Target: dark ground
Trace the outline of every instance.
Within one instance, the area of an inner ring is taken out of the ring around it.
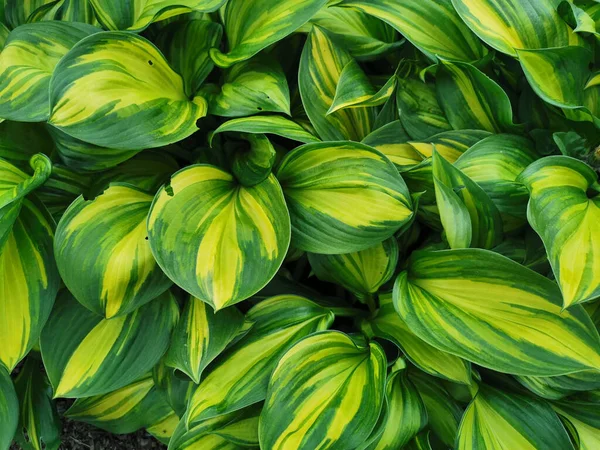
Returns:
[[[62,431],[61,435],[62,443],[59,449],[62,450],[136,450],[165,449],[168,448],[142,429],[135,433],[120,435],[115,435],[85,423],[72,421],[61,416],[62,426]],[[69,407],[69,401],[61,399],[57,406],[60,415]],[[9,450],[20,450],[20,446],[14,445]]]

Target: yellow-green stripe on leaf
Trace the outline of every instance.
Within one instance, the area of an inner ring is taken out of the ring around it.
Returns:
[[[452,354],[444,352],[430,345],[414,334],[395,310],[391,293],[379,294],[380,308],[372,319],[366,320],[361,324],[361,328],[370,335],[389,340],[399,347],[410,361],[426,373],[461,384],[471,384],[471,367],[470,363]]]
[[[353,8],[376,17],[390,24],[420,50],[433,59],[439,56],[450,59],[469,62],[481,59],[487,52],[484,46],[462,21],[449,1],[443,0],[408,0],[404,1],[388,0],[343,0],[340,6]]]
[[[183,77],[186,94],[191,97],[195,96],[203,82],[215,66],[209,56],[209,49],[220,44],[223,30],[220,24],[206,20],[188,20],[174,22],[161,29],[155,40],[158,48],[162,51],[174,70]]]
[[[219,126],[213,133],[213,135],[224,132],[237,132],[271,134],[280,136],[303,143],[319,142],[320,139],[304,129],[302,126],[295,122],[282,116],[270,115],[255,116],[232,119]]]
[[[4,366],[0,364],[0,449],[9,449],[17,428],[19,420],[19,401],[17,396],[9,373]]]
[[[557,2],[546,0],[452,0],[453,5],[464,22],[487,44],[499,51],[516,57],[516,49],[537,49],[555,47],[564,47],[579,40],[557,12]]]
[[[392,237],[380,243],[361,251],[342,254],[326,255],[313,253],[309,253],[308,257],[312,269],[318,278],[324,281],[329,281],[341,285],[352,292],[360,298],[364,298],[376,293],[380,287],[393,276],[399,258],[399,248],[396,238]]]
[[[240,186],[231,175],[216,167],[207,165],[192,165],[178,172],[171,179],[170,184],[160,189],[154,200],[148,219],[148,236],[153,253],[159,265],[169,277],[185,290],[218,310],[248,298],[267,284],[276,273],[283,261],[290,242],[290,219],[282,192],[278,182],[273,175],[251,187]]]
[[[244,409],[205,420],[187,430],[185,424],[185,417],[180,421],[174,431],[169,444],[169,450],[242,450],[247,447],[258,448],[258,425],[259,417],[263,404],[257,404]]]
[[[15,28],[26,23],[31,15],[38,9],[43,6],[53,2],[54,0],[3,0],[3,13],[2,22],[6,18],[6,23],[10,28]]]
[[[154,259],[147,238],[146,222],[153,196],[129,185],[114,184],[93,200],[85,200],[82,195],[72,203],[59,222],[54,243],[57,263],[62,279],[75,298],[88,309],[107,318],[127,314],[160,295],[169,288],[172,283],[163,273]]]
[[[407,271],[399,275],[394,288],[395,307],[412,331],[431,345],[493,370],[520,375],[553,376],[600,368],[600,337],[584,308],[577,305],[563,312],[560,291],[555,283],[507,258],[490,251],[478,249],[413,252]]]
[[[0,118],[26,122],[41,122],[47,120],[50,114],[49,101],[49,85],[54,68],[62,57],[80,40],[101,30],[86,24],[58,22],[44,22],[23,25],[10,32],[0,55]]]
[[[228,67],[238,62],[248,59],[270,45],[279,41],[299,28],[307,22],[326,4],[328,0],[229,0],[222,11],[229,52],[223,53],[217,48],[212,49],[210,54],[215,63],[221,67]]]
[[[292,246],[306,251],[325,254],[347,253],[366,249],[388,238],[413,218],[412,201],[405,183],[392,163],[383,155],[374,149],[363,144],[351,142],[330,142],[304,145],[287,154],[278,168],[277,177],[282,185],[289,209],[292,223]]]
[[[130,384],[106,394],[77,399],[64,415],[71,420],[84,422],[116,434],[132,433],[141,428],[149,426],[165,416],[172,410],[160,392],[155,388],[152,374],[149,373]]]
[[[409,370],[409,378],[413,383],[417,389],[426,407],[428,418],[428,426],[443,443],[450,447],[454,446],[461,418],[463,414],[463,409],[444,387],[437,378],[432,377],[418,370]]]
[[[352,56],[361,60],[365,59],[369,60],[384,53],[394,50],[403,44],[405,40],[397,40],[397,32],[389,25],[374,17],[354,9],[331,6],[322,9],[309,21],[328,31],[332,39],[339,45],[348,49]]]
[[[179,416],[172,410],[170,413],[149,426],[146,427],[146,431],[153,436],[158,440],[165,445],[168,445],[173,434],[180,420]]]
[[[98,21],[108,30],[126,30],[141,31],[153,22],[162,20],[182,14],[192,12],[212,12],[218,10],[227,0],[136,0],[132,2],[124,2],[120,0],[89,0],[94,9]]]
[[[227,308],[216,313],[204,302],[190,295],[186,303],[180,320],[174,331],[169,351],[165,359],[165,364],[181,371],[188,375],[198,385],[201,375],[206,366],[213,360],[235,339],[247,332],[251,324],[246,324],[243,315],[234,307]]]
[[[568,435],[557,416],[548,404],[540,400],[515,394],[506,393],[489,386],[482,385],[477,394],[466,410],[462,420],[456,445],[456,450],[478,450],[501,449],[537,450],[541,449],[554,450],[568,450],[573,448]]]
[[[217,358],[189,401],[186,423],[188,427],[207,419],[241,409],[265,399],[270,375],[277,362],[290,346],[307,335],[327,329],[333,321],[333,314],[328,310],[302,297],[290,295],[272,297],[257,304],[246,315],[246,320],[255,323],[246,336],[228,349]]]
[[[408,377],[407,371],[398,371],[391,374],[388,378],[386,386],[387,412],[383,432],[378,440],[366,449],[370,450],[396,450],[402,448],[426,426],[428,419],[426,408],[417,390]]]
[[[314,25],[308,36],[301,56],[298,79],[299,89],[303,105],[310,120],[320,138],[327,141],[344,140],[352,140],[359,141],[370,133],[375,117],[375,109],[367,107],[361,107],[344,109],[327,114],[333,103],[338,85],[344,69],[353,59],[348,52],[334,43],[324,30]]]
[[[483,130],[473,130],[466,129],[462,130],[453,130],[447,131],[428,137],[420,142],[410,141],[411,144],[423,158],[428,158],[432,157],[434,148],[444,159],[453,164],[458,160],[460,156],[476,143],[492,135],[488,132]]]
[[[552,406],[559,415],[573,436],[579,450],[594,450],[600,447],[600,391],[596,390],[580,395],[581,398],[574,397],[566,399],[562,401],[553,403]]]
[[[76,44],[55,68],[50,84],[50,96],[51,112],[49,123],[73,137],[98,146],[126,150],[158,147],[184,139],[197,130],[196,120],[206,115],[207,105],[203,97],[187,98],[181,76],[172,70],[159,50],[144,38],[131,33],[119,32],[103,32],[90,36]]]
[[[459,130],[466,129],[479,129],[495,133],[515,131],[520,130],[519,126],[513,124],[512,110],[510,101],[506,93],[497,83],[471,64],[458,62],[442,61],[441,65],[436,74],[436,85],[438,98],[452,128]]]
[[[89,311],[78,303],[67,290],[63,290],[58,296],[53,312],[42,333],[40,340],[40,345],[45,368],[54,389],[54,397],[78,398],[105,394],[130,384],[149,371],[160,359],[167,350],[171,333],[178,318],[179,311],[173,295],[168,292],[129,314],[111,319],[105,319]]]
[[[413,145],[408,142],[411,138],[406,132],[400,121],[396,120],[385,125],[372,132],[362,140],[363,144],[370,146],[384,154],[396,167],[400,172],[413,167],[422,162],[423,158]]]
[[[499,244],[503,239],[502,224],[502,219],[499,211],[485,191],[461,171],[448,162],[438,153],[434,150],[432,161],[432,168],[437,204],[439,209],[441,221],[451,248],[459,248],[474,247],[490,249]]]
[[[258,55],[253,58],[235,65],[226,71],[221,87],[208,87],[217,91],[210,96],[209,107],[210,114],[228,117],[246,116],[263,112],[273,112],[290,114],[290,97],[288,85],[285,74],[279,62],[267,55]]]
[[[31,177],[4,160],[0,160],[0,334],[0,362],[11,371],[36,343],[52,309],[60,281],[54,258],[52,247],[54,221],[45,208],[35,197],[23,198],[46,180],[50,173],[51,165],[47,157],[40,154],[32,156],[31,164],[35,174]]]
[[[520,183],[515,180],[524,169],[538,158],[532,142],[520,136],[502,134],[490,136],[475,144],[459,157],[454,166],[478,185],[492,201],[500,212],[504,232],[511,232],[521,227],[526,221],[526,207],[529,196],[526,188]]]
[[[38,8],[29,15],[27,22],[38,22],[52,20],[58,20],[66,22],[81,22],[96,25],[98,24],[91,3],[87,0],[51,0]]]
[[[55,406],[52,401],[52,391],[48,380],[42,369],[42,365],[39,355],[32,354],[27,359],[14,382],[16,394],[19,399],[19,423],[18,430],[14,437],[15,441],[24,449],[39,450],[45,449],[50,450],[57,450],[61,443],[60,437],[61,423]],[[0,448],[4,448],[0,443]]]
[[[334,331],[325,331],[305,338],[293,346],[282,356],[272,374],[266,399],[259,423],[260,448],[267,450],[296,449],[344,449],[355,448],[366,440],[375,426],[384,401],[386,370],[386,356],[377,343],[357,344],[346,334]]]
[[[565,307],[592,300],[600,295],[600,211],[600,186],[597,175],[592,168],[580,161],[566,156],[552,156],[538,160],[527,168],[520,176],[518,180],[526,185],[530,193],[527,216],[532,227],[542,238],[556,279],[562,291],[563,303]]]
[[[186,377],[182,377],[174,370],[164,364],[166,358],[166,354],[159,363],[152,370],[155,388],[156,387],[169,404],[177,416],[183,416],[186,410],[188,399],[195,386],[193,382]]]

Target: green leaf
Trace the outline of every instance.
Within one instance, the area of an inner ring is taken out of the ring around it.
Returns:
[[[153,22],[162,20],[185,13],[193,12],[212,12],[218,10],[227,0],[137,0],[134,2],[123,2],[120,0],[89,0],[94,9],[96,16],[103,27],[109,30],[127,30],[140,31],[144,29]]]
[[[4,159],[20,168],[28,168],[30,158],[36,153],[42,153],[48,155],[52,153],[54,147],[51,138],[48,134],[44,125],[36,123],[5,121],[0,123],[0,158]]]
[[[169,405],[163,397],[161,392],[156,389],[151,373],[148,373],[135,381],[123,387],[102,395],[98,395],[84,398],[78,398],[64,415],[70,420],[84,422],[112,433],[119,434],[132,433],[142,428],[153,424],[167,415],[172,411]]]
[[[327,329],[333,321],[333,314],[328,310],[302,297],[290,295],[272,297],[257,304],[246,314],[246,320],[255,323],[247,335],[217,358],[191,398],[189,403],[186,421],[188,429],[201,421],[232,412],[261,401],[265,399],[270,375],[273,369],[281,357],[290,346],[302,338],[315,332]]]
[[[49,123],[72,137],[98,146],[126,150],[159,147],[185,138],[197,130],[196,121],[206,115],[207,103],[201,96],[191,100],[186,96],[182,78],[170,68],[163,56],[149,41],[132,33],[118,32],[103,32],[90,36],[75,45],[56,67],[50,85],[50,96],[51,112]]]
[[[327,331],[309,336],[294,345],[282,356],[272,374],[266,399],[259,423],[259,435],[261,448],[272,450],[291,448],[319,448],[342,449],[355,448],[366,440],[375,426],[384,401],[386,366],[386,355],[376,342],[366,345],[358,344],[342,332]]]
[[[420,369],[431,375],[463,384],[471,384],[471,368],[470,363],[454,355],[441,351],[427,343],[412,332],[406,323],[395,310],[391,293],[379,294],[379,301],[380,307],[375,316],[361,323],[361,329],[369,335],[389,340],[401,349],[408,359]]]
[[[556,279],[561,289],[564,307],[592,300],[600,295],[600,244],[598,224],[600,220],[600,186],[597,175],[592,168],[580,161],[566,156],[551,156],[539,160],[530,165],[517,179],[526,185],[531,195],[528,207],[527,216],[532,227],[542,238]]]
[[[45,368],[54,389],[54,397],[78,398],[105,394],[128,385],[149,371],[160,359],[167,349],[171,332],[178,318],[179,312],[172,294],[167,292],[153,301],[129,314],[111,319],[105,319],[87,310],[76,301],[68,291],[64,290],[59,294],[51,316],[42,333],[40,345]]]
[[[514,394],[509,394],[483,384],[474,399],[466,410],[462,420],[456,446],[456,450],[480,450],[509,448],[528,449],[568,450],[573,448],[567,433],[557,416],[549,405],[539,400]]]
[[[19,26],[9,34],[0,55],[0,118],[24,122],[41,122],[47,120],[50,114],[49,99],[49,85],[53,71],[61,58],[79,41],[85,37],[93,34],[101,30],[86,24],[58,22],[43,22]]]
[[[217,313],[213,312],[206,303],[190,295],[186,303],[180,320],[173,333],[170,347],[165,359],[165,364],[183,372],[191,378],[195,383],[199,385],[202,373],[208,364],[212,361],[230,344],[248,331],[253,324],[245,323],[243,315],[235,307],[227,308]]]
[[[361,251],[342,254],[326,255],[309,253],[308,258],[312,269],[319,279],[332,282],[342,286],[355,294],[359,299],[363,299],[376,293],[382,285],[392,277],[395,271],[399,256],[399,248],[396,238],[392,237],[374,246]]]
[[[552,376],[600,368],[600,338],[587,313],[578,305],[563,312],[560,291],[552,281],[496,253],[479,249],[461,249],[457,250],[413,252],[407,270],[399,275],[394,288],[394,301],[396,309],[413,332],[431,345],[493,370],[520,375]],[[481,292],[486,292],[484,305],[481,299]]]
[[[58,20],[68,22],[81,22],[93,25],[98,25],[92,5],[88,0],[51,0],[38,8],[29,15],[27,22],[38,22],[52,20]]]
[[[15,28],[26,23],[31,15],[39,8],[54,1],[55,0],[4,0],[3,11],[0,10],[3,14],[2,20],[6,19],[6,23],[10,28]]]
[[[304,129],[301,125],[291,120],[281,116],[271,115],[259,115],[257,116],[246,117],[229,120],[218,127],[213,133],[213,135],[224,132],[236,132],[273,134],[304,143],[320,142],[320,139]]]
[[[46,182],[36,191],[36,195],[48,210],[57,223],[71,203],[80,195],[88,191],[90,180],[89,176],[75,172],[68,168],[61,165],[54,165],[50,176]]]
[[[399,2],[392,0],[341,0],[341,6],[353,8],[376,17],[391,25],[410,41],[416,47],[433,60],[438,56],[450,59],[469,62],[481,59],[487,52],[484,46],[459,18],[450,1],[441,0],[415,0]]]
[[[209,49],[216,46],[221,42],[223,30],[220,24],[206,20],[188,20],[173,22],[161,29],[155,40],[156,45],[162,52],[174,70],[182,76],[184,83],[184,90],[189,97],[193,97],[198,91],[203,82],[213,69],[214,65],[209,56]]]
[[[214,48],[210,54],[215,63],[221,67],[228,67],[238,62],[248,59],[263,49],[287,36],[306,23],[326,4],[328,0],[229,0],[222,11],[229,51],[223,54],[218,48]]]
[[[259,55],[247,61],[241,62],[228,69],[224,77],[223,83],[218,90],[210,95],[209,110],[211,114],[228,117],[246,116],[262,112],[272,112],[290,114],[290,105],[289,90],[285,74],[279,62],[267,56]]]
[[[129,185],[114,184],[93,200],[85,200],[82,195],[72,203],[59,222],[54,243],[57,265],[63,281],[75,298],[88,309],[108,319],[130,313],[166,291],[173,284],[163,273],[152,256],[147,237],[146,221],[152,200],[152,196]]]
[[[57,450],[61,443],[60,435],[61,423],[55,406],[52,402],[52,389],[48,380],[42,369],[42,364],[37,355],[33,355],[28,358],[15,380],[15,388],[19,401],[19,424],[15,438],[23,450],[40,450],[44,448],[50,450]]]
[[[398,120],[387,124],[367,135],[362,141],[363,144],[370,146],[382,153],[393,163],[400,172],[415,166],[421,162],[423,158],[415,148],[414,146],[409,143],[410,137],[404,129],[401,122]]]
[[[159,265],[167,275],[185,290],[218,310],[243,300],[253,295],[268,283],[282,264],[290,242],[290,220],[280,185],[273,175],[251,187],[242,186],[229,174],[216,167],[207,165],[192,165],[178,172],[172,177],[169,185],[162,187],[156,195],[148,217],[148,233],[151,249]]]
[[[404,182],[394,166],[385,156],[368,146],[351,142],[328,143],[306,144],[287,154],[280,164],[276,175],[282,186],[290,212],[292,225],[292,245],[297,248],[315,253],[330,254],[354,252],[366,249],[388,238],[413,218],[411,198]]]
[[[344,69],[353,60],[349,53],[334,43],[324,30],[314,25],[309,34],[301,56],[298,79],[298,83],[303,105],[306,112],[321,139],[328,141],[343,140],[347,139],[359,141],[371,131],[375,117],[373,108],[361,107],[340,110],[327,115],[333,103],[338,85]]]
[[[5,449],[9,448],[15,434],[19,420],[19,401],[17,396],[9,373],[4,366],[0,364],[0,448]]]
[[[499,85],[471,64],[458,62],[442,61],[436,76],[437,96],[452,128],[459,130],[466,129],[477,129],[484,130],[494,133],[519,131],[520,127],[513,124],[512,108],[509,98]]]
[[[592,450],[596,448],[600,445],[600,416],[598,412],[600,404],[600,398],[597,391],[592,391],[588,394],[583,394],[583,398],[573,398],[551,404],[553,408],[561,417],[574,436],[575,440],[580,450]]]

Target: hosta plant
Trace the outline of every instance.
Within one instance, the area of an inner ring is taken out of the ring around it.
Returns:
[[[600,215],[600,2],[591,0],[0,0],[0,448],[59,449],[62,421],[80,421],[118,435],[144,429],[173,450],[397,450],[401,449],[514,450],[592,450],[600,448]]]

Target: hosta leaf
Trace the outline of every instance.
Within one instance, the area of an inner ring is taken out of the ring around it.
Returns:
[[[64,290],[58,296],[53,312],[44,329],[40,341],[40,345],[46,371],[54,389],[54,397],[83,397],[105,394],[128,385],[149,371],[159,360],[167,349],[171,332],[178,318],[178,309],[172,294],[167,292],[148,304],[127,315],[107,320],[87,310],[76,301],[68,291]]]
[[[235,339],[247,332],[252,324],[245,324],[243,315],[235,307],[227,308],[217,313],[213,312],[210,306],[191,295],[186,303],[180,320],[173,334],[169,351],[166,356],[165,364],[178,369],[188,375],[198,385],[201,375],[206,366],[213,360]]]
[[[85,422],[115,434],[133,433],[139,429],[153,424],[171,411],[170,407],[159,391],[155,388],[152,374],[149,373],[128,385],[103,395],[99,395],[83,398],[78,398],[64,415],[71,420]]]
[[[459,158],[465,152],[476,143],[491,135],[491,133],[481,130],[473,130],[465,129],[463,130],[453,130],[442,132],[427,138],[421,142],[410,141],[411,144],[423,158],[428,158],[433,156],[434,149],[447,161],[454,164]]]
[[[598,396],[598,391],[591,391],[589,397],[591,398],[574,398],[554,403],[552,406],[557,413],[561,416],[574,437],[579,450],[595,450],[600,444],[600,414],[598,413],[600,404],[600,399]]]
[[[312,18],[311,22],[328,31],[332,39],[339,45],[347,49],[353,57],[361,59],[369,59],[397,48],[403,44],[405,40],[396,40],[397,34],[393,28],[377,18],[356,10],[332,6],[322,9]]]
[[[193,11],[202,12],[210,12],[215,11],[223,5],[226,0],[137,0],[134,2],[124,2],[120,0],[89,0],[93,7],[97,18],[104,27],[109,30],[132,30],[139,31],[144,29],[153,22],[166,19],[175,16]]]
[[[399,275],[394,290],[395,307],[414,333],[433,346],[494,370],[513,374],[547,376],[565,374],[600,367],[600,339],[586,312],[579,305],[563,312],[560,291],[552,281],[496,253],[479,249],[414,252],[407,270]],[[482,291],[486,293],[484,304],[481,295]]]
[[[558,417],[549,405],[539,400],[514,394],[509,394],[488,386],[483,385],[465,412],[460,428],[456,446],[456,450],[518,449],[529,450],[545,449],[552,450],[567,450],[573,448],[567,434]]]
[[[13,28],[15,28],[26,23],[31,14],[35,12],[39,8],[54,1],[55,0],[3,0],[4,6],[3,4],[4,13],[2,17],[2,20],[6,19],[6,24]]]
[[[430,431],[424,431],[420,433],[411,441],[404,447],[404,450],[432,450],[430,439]]]
[[[328,254],[345,253],[364,250],[391,236],[412,218],[412,202],[405,184],[392,163],[379,152],[363,144],[348,142],[305,144],[287,154],[278,168],[277,177],[282,185],[291,216],[292,226],[292,245],[297,248],[316,253]]]
[[[376,293],[380,287],[393,276],[399,258],[399,248],[396,238],[392,237],[380,243],[361,251],[342,254],[328,255],[309,253],[308,257],[312,269],[319,279],[332,282],[340,285],[354,293],[359,298],[364,298]]]
[[[400,121],[393,121],[372,132],[363,139],[362,143],[370,146],[384,154],[396,167],[401,172],[407,169],[415,166],[421,162],[423,158],[415,148],[409,143],[410,137],[404,129]]]
[[[439,208],[441,220],[449,243],[451,248],[459,248],[474,247],[491,249],[501,242],[503,236],[502,229],[502,219],[500,213],[485,191],[461,171],[447,161],[434,150],[432,161],[432,168],[437,204]]]
[[[396,99],[400,120],[406,131],[411,138],[417,140],[423,140],[428,138],[433,135],[446,131],[453,129],[452,128],[438,102],[435,91],[433,86],[416,79],[406,78],[398,78],[398,85],[396,93]]]
[[[157,46],[163,53],[175,71],[183,77],[185,93],[192,98],[198,91],[203,82],[215,66],[209,56],[209,49],[220,44],[223,30],[220,24],[206,20],[188,20],[174,22],[161,29],[155,41]]]
[[[459,157],[454,166],[478,185],[493,202],[501,214],[503,228],[506,233],[519,228],[526,222],[526,207],[528,199],[528,193],[525,187],[516,180],[522,171],[530,164],[538,158],[532,142],[522,137],[511,135],[502,134],[488,137],[475,144]]]
[[[50,161],[42,154],[32,156],[31,163],[34,173],[31,177],[4,160],[0,160],[0,340],[0,362],[11,371],[36,343],[52,309],[60,281],[54,260],[52,245],[54,223],[46,209],[34,198],[24,198],[47,179],[51,170]]]
[[[405,371],[398,371],[391,374],[388,378],[386,386],[387,412],[383,433],[379,439],[367,448],[370,450],[394,450],[402,448],[426,425],[428,420],[425,406],[418,392]]]
[[[111,168],[131,158],[141,151],[138,149],[117,149],[98,146],[75,138],[52,126],[47,126],[47,129],[51,136],[56,148],[57,153],[65,165],[75,170],[86,171],[97,171]]]
[[[262,405],[255,405],[244,409],[205,420],[186,431],[185,419],[181,420],[177,426],[169,443],[169,450],[191,450],[195,449],[210,450],[240,450],[247,447],[258,448],[258,423]]]
[[[388,23],[396,29],[414,45],[428,56],[433,59],[438,55],[444,58],[470,62],[481,59],[488,52],[477,38],[460,19],[450,2],[443,0],[410,0],[401,2],[392,0],[342,0],[341,6],[350,7],[374,16]]]
[[[265,399],[270,375],[278,360],[291,345],[309,334],[326,329],[333,323],[333,314],[326,309],[302,297],[286,295],[270,297],[255,306],[246,314],[246,320],[255,323],[246,336],[230,348],[215,361],[193,395],[188,406],[187,421],[188,427],[207,419],[241,409]]]
[[[334,43],[324,30],[316,26],[312,27],[303,50],[300,63],[298,83],[303,105],[312,124],[321,138],[328,141],[349,139],[358,141],[365,137],[371,130],[375,117],[373,108],[361,107],[341,110],[333,113],[327,114],[334,101],[336,90],[344,69],[352,60],[349,53]]]
[[[19,417],[19,401],[17,396],[9,373],[4,366],[0,364],[0,448],[5,449],[9,448],[18,425]]]
[[[194,165],[177,172],[172,178],[169,185],[160,189],[155,198],[148,219],[148,234],[151,248],[158,263],[167,275],[185,290],[218,310],[248,298],[267,284],[280,267],[290,242],[290,228],[288,211],[279,184],[273,175],[255,186],[247,187],[239,185],[231,175],[215,167],[206,165]]]
[[[474,66],[466,63],[443,61],[436,77],[436,84],[438,97],[449,122],[454,129],[476,129],[485,130],[493,133],[508,132],[519,129],[513,123],[512,111],[509,98],[499,85],[480,71]]]
[[[98,24],[91,3],[87,0],[54,0],[39,7],[32,13],[28,16],[28,22],[36,22],[52,20],[58,20],[68,22],[81,22],[94,25]]]
[[[50,85],[50,96],[51,112],[49,123],[73,137],[95,145],[123,150],[159,147],[185,138],[197,130],[196,120],[206,115],[207,103],[202,97],[196,97],[191,102],[185,93],[182,78],[169,67],[162,54],[147,40],[131,33],[103,31],[79,42],[56,66]]]
[[[36,192],[36,196],[46,207],[56,222],[58,222],[60,218],[72,202],[80,195],[88,191],[90,180],[89,176],[75,172],[68,168],[61,165],[54,165],[50,176],[46,182]]]
[[[265,404],[259,423],[259,434],[261,449],[270,450],[293,448],[304,449],[320,448],[327,449],[342,449],[355,448],[365,441],[375,426],[384,401],[386,366],[385,352],[376,343],[358,344],[342,332],[326,331],[305,338],[293,346],[282,356],[272,374]]]
[[[166,358],[166,354],[159,364],[155,365],[152,370],[155,387],[159,390],[169,404],[176,415],[183,416],[187,407],[187,401],[192,392],[195,387],[194,383],[186,377],[182,376],[170,367],[163,364]]]
[[[211,95],[209,105],[210,114],[229,117],[235,117],[255,114],[261,112],[278,112],[290,114],[290,105],[289,90],[285,74],[279,62],[271,58],[262,55],[237,64],[228,70],[224,78],[224,82],[219,91]]]
[[[373,318],[362,322],[361,327],[367,334],[392,341],[401,349],[409,360],[426,373],[438,377],[463,384],[469,384],[471,380],[471,368],[470,363],[452,354],[441,351],[426,342],[414,334],[394,308],[391,292],[379,295],[380,308]]]
[[[30,356],[25,363],[15,380],[15,388],[19,401],[19,424],[15,439],[23,450],[57,450],[61,444],[60,434],[61,426],[60,419],[52,400],[52,389],[46,376],[42,371],[41,362],[37,356]]]
[[[29,159],[36,153],[42,153],[48,155],[52,153],[54,145],[43,124],[21,122],[5,121],[0,123],[0,158],[4,159],[19,167],[29,167]]]
[[[563,303],[565,307],[591,300],[600,296],[600,241],[598,225],[600,218],[600,187],[596,173],[584,163],[566,156],[553,156],[541,159],[529,166],[520,176],[518,180],[526,185],[531,195],[528,207],[527,216],[532,227],[542,238],[555,276],[562,291]]]
[[[256,116],[246,117],[229,120],[218,127],[213,134],[225,132],[236,132],[273,134],[304,143],[320,142],[320,139],[304,129],[302,126],[295,122],[282,116],[270,115],[260,115]]]
[[[229,0],[223,9],[223,18],[229,49],[228,53],[223,53],[217,48],[211,49],[211,56],[216,64],[221,67],[228,67],[238,62],[248,59],[263,49],[287,36],[303,25],[326,4],[328,0]]]
[[[10,33],[0,54],[0,118],[26,122],[41,122],[47,120],[50,112],[49,105],[49,86],[52,73],[59,60],[80,40],[101,30],[85,24],[58,22],[44,22],[24,25],[17,28]]]
[[[262,182],[270,175],[277,156],[275,149],[267,137],[262,134],[239,134],[240,140],[233,145],[238,146],[231,158],[231,170],[234,176],[240,184],[247,187],[254,186]]]
[[[129,185],[114,184],[93,200],[85,200],[83,196],[76,199],[62,217],[57,229],[54,244],[58,268],[64,283],[79,302],[91,311],[108,318],[127,314],[166,291],[172,283],[162,272],[152,255],[147,238],[146,221],[152,200],[152,196]]]
[[[165,445],[168,445],[171,439],[180,420],[179,416],[175,412],[171,411],[170,413],[151,425],[146,428],[147,432],[158,440]]]
[[[484,42],[503,53],[516,56],[516,49],[537,49],[553,47],[562,47],[577,42],[577,38],[557,12],[557,2],[550,0],[456,0],[452,0],[452,3],[463,20]]]
[[[435,434],[446,446],[451,447],[454,445],[462,415],[463,415],[463,410],[442,385],[438,379],[431,377],[421,372],[410,370],[409,377],[417,389],[426,407],[428,418],[428,425]]]

